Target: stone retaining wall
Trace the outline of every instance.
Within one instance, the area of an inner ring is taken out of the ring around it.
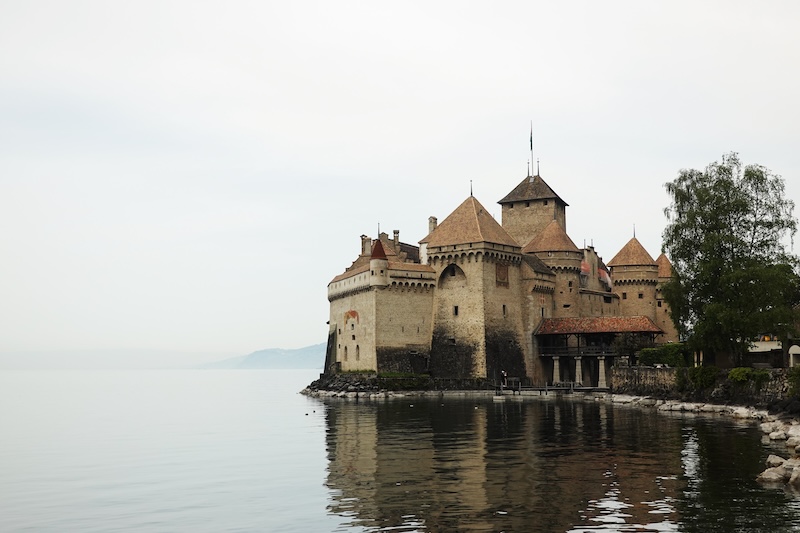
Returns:
[[[740,384],[727,379],[728,370],[720,370],[712,386],[698,389],[689,378],[689,369],[683,368],[621,367],[614,367],[610,374],[610,388],[613,393],[641,396],[652,396],[657,398],[699,402],[712,402],[718,404],[730,404],[766,407],[775,402],[786,399],[788,395],[787,373],[785,369],[771,369],[769,379],[760,384],[750,380]]]

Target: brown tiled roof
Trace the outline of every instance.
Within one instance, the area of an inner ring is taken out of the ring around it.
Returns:
[[[561,251],[573,251],[578,252],[580,251],[566,233],[562,227],[556,220],[552,220],[546,227],[523,248],[522,252],[527,253]]]
[[[429,247],[436,247],[460,244],[477,243],[482,242],[519,247],[518,243],[514,240],[474,197],[470,196],[443,221],[427,236],[420,243],[427,242]]]
[[[526,254],[522,256],[523,261],[529,265],[533,270],[535,272],[547,274],[553,274],[553,271],[541,260],[537,256],[530,254]]]
[[[432,272],[435,272],[435,269],[428,265],[423,264],[399,261],[390,259],[388,269],[390,271]],[[366,262],[351,268],[333,278],[329,283],[333,283],[366,272],[370,270],[370,265],[368,261]],[[379,257],[372,256],[376,259],[379,259]]]
[[[565,318],[550,318],[544,319],[537,330],[535,335],[546,335],[594,333],[664,333],[650,318],[643,316],[632,316],[618,317],[604,316],[602,317]]]
[[[611,267],[620,266],[637,266],[650,265],[655,266],[655,262],[649,254],[637,239],[634,236],[614,257],[607,265]]]
[[[532,176],[528,176],[506,196],[497,203],[501,204],[515,202],[532,200],[555,199],[565,206],[569,205],[555,193],[539,175]]]
[[[671,263],[668,258],[664,253],[661,253],[655,262],[658,266],[658,278],[670,278],[672,275],[672,267]]]
[[[355,264],[343,273],[336,276],[329,282],[329,284],[351,277],[364,272],[368,271],[370,267],[368,260],[366,263],[362,263],[358,265]]]

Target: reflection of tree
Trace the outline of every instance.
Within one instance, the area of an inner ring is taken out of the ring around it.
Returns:
[[[331,491],[331,513],[353,517],[353,524],[370,528],[406,527],[418,530],[443,531],[459,530],[564,531],[601,513],[591,506],[612,494],[631,502],[629,523],[652,523],[652,505],[644,503],[665,492],[674,493],[676,483],[663,482],[664,473],[680,474],[681,435],[679,422],[632,409],[617,410],[605,404],[552,401],[508,402],[412,400],[405,399],[376,403],[330,402],[327,410],[329,467],[327,484]],[[665,443],[676,453],[661,454]]]
[[[693,532],[704,532],[716,524],[725,523],[728,531],[785,531],[787,497],[783,492],[762,487],[755,482],[756,476],[763,470],[764,450],[756,444],[761,436],[758,430],[749,424],[732,430],[725,421],[700,419],[696,423],[684,430],[682,455],[683,463],[683,474],[687,482],[687,489],[680,501],[679,508],[683,517],[680,531]]]

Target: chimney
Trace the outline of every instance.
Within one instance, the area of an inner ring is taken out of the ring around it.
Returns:
[[[433,216],[431,216],[428,221],[429,223],[429,234],[431,233],[437,228],[438,222],[437,218]]]
[[[361,254],[366,256],[370,256],[371,254],[372,241],[371,238],[365,235],[361,235],[361,250],[362,248]]]
[[[393,233],[394,247],[396,251],[399,249],[399,230],[393,230]]]

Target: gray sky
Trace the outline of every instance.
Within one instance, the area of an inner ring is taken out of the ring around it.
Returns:
[[[531,119],[542,176],[568,204],[568,232],[578,246],[592,242],[607,261],[635,234],[653,256],[659,255],[667,197],[663,186],[682,168],[700,168],[733,150],[747,163],[760,162],[785,178],[790,198],[800,198],[800,75],[800,4],[793,2],[207,2],[3,1],[0,10],[0,350],[159,350],[237,355],[268,347],[296,348],[324,341],[327,332],[326,284],[358,255],[359,235],[399,229],[401,241],[415,243],[427,234],[427,216],[445,217],[468,196],[471,179],[476,197],[500,220],[498,201],[526,176]]]

